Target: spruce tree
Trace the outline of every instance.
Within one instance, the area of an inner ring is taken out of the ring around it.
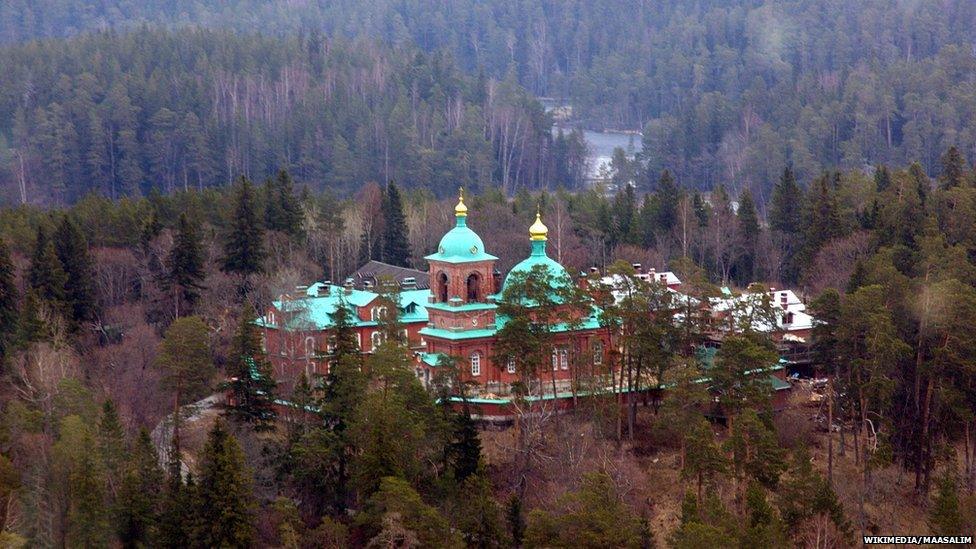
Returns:
[[[454,437],[449,447],[449,453],[452,458],[452,471],[456,482],[463,482],[470,476],[477,473],[481,458],[481,445],[476,425],[472,419],[469,411],[465,405],[465,410],[461,413],[455,415]]]
[[[891,176],[887,167],[883,165],[878,165],[875,170],[874,175],[875,188],[878,193],[881,193],[888,189],[891,185]]]
[[[124,431],[116,407],[110,398],[103,403],[102,414],[98,424],[96,435],[99,454],[105,471],[109,489],[109,500],[113,500],[119,491],[127,458],[127,452]]]
[[[657,224],[662,234],[668,234],[677,223],[679,202],[681,198],[679,190],[672,175],[669,170],[663,170],[658,181],[656,194],[657,198]]]
[[[408,238],[408,231],[399,190],[392,180],[388,185],[384,194],[383,209],[384,219],[382,240],[384,261],[390,264],[405,267],[409,266],[411,253]]]
[[[36,297],[46,302],[52,307],[60,311],[64,307],[65,297],[65,285],[67,281],[67,277],[58,257],[54,246],[43,227],[39,226],[37,232],[31,260],[27,275],[27,283],[29,288],[35,292]]]
[[[938,488],[929,511],[928,523],[936,535],[957,535],[965,533],[963,518],[961,514],[957,483],[954,477],[949,474],[944,474],[939,480]]]
[[[223,247],[224,253],[222,264],[222,270],[227,273],[238,275],[244,278],[262,271],[265,254],[263,238],[263,229],[257,216],[255,200],[255,194],[253,186],[247,178],[241,177],[235,186],[229,229],[226,234]]]
[[[9,249],[4,239],[0,237],[0,370],[10,352],[15,340],[18,327],[18,317],[17,300],[18,294],[16,286],[14,266],[11,259]]]
[[[93,260],[90,254],[87,241],[75,222],[67,216],[63,216],[53,236],[56,254],[66,275],[64,290],[68,317],[77,324],[94,320],[97,310],[94,282]]]
[[[275,416],[274,401],[275,382],[272,377],[272,368],[261,348],[260,335],[254,321],[258,316],[250,303],[246,301],[242,314],[240,323],[232,343],[231,355],[229,359],[228,372],[232,378],[229,384],[234,394],[235,405],[230,409],[237,420],[255,424],[260,428],[272,427]]]
[[[156,546],[168,549],[182,549],[191,546],[194,539],[194,530],[197,523],[196,510],[196,495],[197,489],[193,477],[189,475],[184,485],[177,468],[171,466],[171,472],[161,499],[158,527],[154,537]],[[174,460],[177,467],[180,461]]]
[[[742,192],[739,199],[739,207],[737,213],[737,220],[742,237],[743,253],[738,263],[737,273],[739,282],[744,284],[752,280],[755,273],[755,262],[759,236],[761,230],[754,202],[750,191],[747,187]]]
[[[943,155],[940,160],[942,170],[939,179],[940,184],[943,189],[947,189],[964,186],[967,174],[966,161],[958,147],[952,144]]]
[[[149,547],[156,538],[161,502],[163,482],[163,473],[159,465],[157,455],[148,431],[141,428],[128,459],[119,492],[116,508],[117,533],[122,544],[125,548]]]
[[[166,272],[164,283],[166,290],[172,295],[175,316],[179,317],[191,312],[199,297],[199,292],[203,287],[202,283],[205,277],[202,252],[199,238],[194,227],[188,220],[186,214],[181,213],[173,246],[168,255],[165,262]]]
[[[200,457],[200,472],[194,508],[197,519],[193,535],[193,545],[204,547],[248,547],[254,542],[255,532],[253,511],[255,506],[250,472],[245,463],[244,455],[236,439],[227,431],[223,421],[218,420],[210,431],[208,440]]]
[[[291,236],[297,236],[301,231],[303,214],[299,200],[295,195],[292,179],[286,170],[281,170],[275,179],[269,179],[265,184],[265,227],[271,231],[278,231]]]
[[[803,201],[803,194],[797,183],[791,166],[787,166],[780,179],[775,185],[772,192],[769,220],[770,228],[792,235],[800,231],[801,225],[801,208]]]

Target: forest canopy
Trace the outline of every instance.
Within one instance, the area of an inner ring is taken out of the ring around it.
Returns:
[[[112,198],[143,195],[153,188],[163,192],[224,185],[241,175],[260,179],[287,168],[302,185],[348,192],[368,181],[396,181],[407,187],[423,186],[440,195],[455,192],[459,185],[476,190],[494,181],[508,191],[552,185],[552,173],[566,173],[566,154],[557,167],[547,119],[539,104],[515,82],[465,76],[446,54],[389,48],[367,40],[330,40],[319,36],[280,38],[202,30],[167,31],[143,29],[131,34],[97,33],[68,40],[33,42],[0,51],[0,144],[0,177],[8,201],[47,204],[73,203],[91,191]]]
[[[402,47],[447,52],[467,74],[518,80],[530,93],[570,99],[579,120],[591,127],[642,129],[649,184],[667,167],[683,185],[709,189],[720,181],[736,188],[748,186],[762,198],[788,161],[804,181],[831,167],[854,168],[880,163],[903,165],[918,160],[930,175],[937,172],[940,153],[955,144],[969,157],[976,157],[976,95],[972,81],[976,72],[976,4],[967,0],[933,2],[873,0],[849,2],[831,0],[569,1],[484,2],[480,0],[359,2],[354,0],[296,2],[237,0],[217,4],[185,1],[138,3],[110,0],[97,3],[13,0],[0,7],[0,44],[42,37],[73,35],[89,29],[132,29],[144,21],[172,26],[199,26],[278,35],[321,32],[325,36],[368,37]],[[227,53],[236,48],[231,41],[222,47]],[[190,63],[183,70],[198,74]]]

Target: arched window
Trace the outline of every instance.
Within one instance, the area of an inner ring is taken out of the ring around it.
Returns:
[[[480,376],[481,370],[481,355],[479,352],[475,352],[470,355],[471,376]]]
[[[437,278],[437,288],[438,302],[442,303],[446,303],[448,300],[448,278],[445,273],[441,272]]]
[[[603,345],[601,340],[595,340],[592,345],[593,359],[593,365],[601,365],[603,360]]]
[[[314,337],[310,336],[305,338],[305,357],[310,358],[314,355],[315,349],[315,342]]]
[[[383,332],[379,331],[374,331],[371,335],[372,350],[374,351],[382,344],[384,340],[384,336]]]
[[[467,300],[469,302],[476,302],[480,301],[480,277],[478,273],[471,273],[467,278],[466,282]]]

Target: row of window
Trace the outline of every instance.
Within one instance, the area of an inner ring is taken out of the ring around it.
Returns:
[[[552,367],[554,371],[560,370],[568,370],[569,364],[569,355],[568,348],[558,348],[553,350],[552,357]],[[481,376],[481,365],[482,357],[481,353],[476,351],[469,356],[470,370],[472,376]],[[603,356],[603,346],[601,341],[597,340],[592,345],[591,350],[593,354],[593,365],[601,365]],[[507,374],[516,374],[516,362],[514,357],[510,357],[507,362],[506,367]]]

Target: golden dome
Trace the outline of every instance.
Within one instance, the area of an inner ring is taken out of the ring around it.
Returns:
[[[459,199],[458,203],[455,208],[455,213],[456,217],[466,217],[468,209],[464,203],[463,192],[463,188],[459,188]]]
[[[541,214],[537,209],[537,214],[535,222],[529,227],[530,240],[535,241],[547,241],[548,228],[541,220]]]

